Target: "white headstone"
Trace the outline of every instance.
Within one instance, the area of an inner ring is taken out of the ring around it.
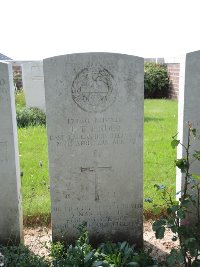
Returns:
[[[179,97],[178,120],[178,138],[182,144],[187,145],[188,127],[188,121],[197,131],[197,136],[195,139],[191,136],[190,141],[191,139],[190,156],[190,160],[192,159],[191,155],[193,154],[195,150],[200,150],[200,50],[195,52],[189,53],[181,60],[180,71],[180,80]],[[181,172],[177,167],[177,176],[176,182],[177,192],[180,192],[185,179],[185,174]],[[200,164],[198,160],[190,165],[190,173],[200,175]],[[178,159],[182,158],[186,156],[186,151],[180,144],[177,149],[177,157]]]
[[[118,241],[126,240],[141,247],[143,240],[143,103],[144,94],[143,81],[143,58],[119,54],[101,53],[85,53],[60,56],[44,60],[44,73],[49,153],[49,165],[51,185],[52,227],[53,240],[65,239],[69,242],[73,242],[78,235],[78,226],[85,221],[89,231],[91,243],[96,243],[107,240]]]
[[[41,61],[23,61],[22,64],[22,69],[23,87],[25,95],[26,102],[26,106],[29,108],[32,107],[36,107],[44,111],[45,111],[45,102],[44,83],[43,66],[43,62]]]
[[[19,161],[18,147],[17,136],[16,115],[15,110],[14,89],[12,77],[12,66],[8,63],[0,63],[0,244],[4,244],[19,243],[22,239],[22,216],[21,199],[20,184]]]

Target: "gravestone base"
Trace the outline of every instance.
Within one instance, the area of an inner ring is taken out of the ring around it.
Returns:
[[[128,234],[129,233],[124,233],[124,231],[115,232],[114,234],[110,234],[110,235],[106,233],[104,234],[95,234],[97,233],[90,234],[90,229],[87,229],[87,227],[85,228],[88,232],[89,230],[89,242],[92,246],[96,247],[101,243],[105,243],[106,241],[110,241],[114,243],[120,242],[124,242],[125,241],[132,245],[136,245],[136,248],[142,248],[143,246],[143,241],[141,236],[135,237],[135,233],[134,229],[132,235]],[[53,234],[53,238],[54,242],[58,242],[63,241],[65,245],[66,244],[75,244],[75,242],[80,235],[77,231],[77,234],[75,235],[68,235],[66,234],[65,238],[63,235],[62,238],[59,234],[58,236],[54,235]],[[143,231],[143,224],[140,230],[139,228],[139,231]]]

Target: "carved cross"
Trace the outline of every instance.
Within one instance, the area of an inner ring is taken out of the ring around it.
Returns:
[[[90,167],[81,167],[81,172],[94,172],[95,176],[95,201],[98,201],[99,199],[99,189],[98,185],[99,183],[98,170],[101,169],[110,169],[113,167],[109,166],[98,166],[96,160],[94,163],[94,166]]]

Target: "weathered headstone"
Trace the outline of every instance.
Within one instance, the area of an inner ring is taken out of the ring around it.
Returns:
[[[28,108],[32,107],[36,107],[45,111],[45,102],[44,83],[43,66],[43,62],[41,61],[22,61],[22,70],[23,84],[23,88],[25,93],[26,105]]]
[[[85,54],[74,54],[44,59],[44,73],[47,121],[49,154],[49,165],[51,185],[52,220],[52,230],[53,240],[67,239],[71,243],[78,235],[78,226],[85,222],[89,231],[91,243],[96,243],[107,240],[118,241],[126,240],[141,247],[143,238],[143,110],[143,58],[119,54],[101,53],[87,53]]]
[[[187,145],[188,127],[188,122],[197,130],[197,134],[196,138],[190,137],[191,144],[190,151],[190,161],[195,150],[200,150],[200,88],[200,50],[195,52],[189,53],[182,59],[180,67],[180,84],[179,93],[178,128],[178,138],[182,144]],[[176,182],[177,192],[180,192],[185,179],[185,173],[181,173],[180,169],[177,169],[177,176]],[[193,162],[190,166],[190,173],[200,175],[200,165],[198,160]],[[179,145],[177,149],[177,157],[178,159],[182,158],[186,156],[186,152],[183,146]],[[192,214],[190,217],[193,218]]]
[[[19,162],[18,145],[17,138],[16,115],[15,110],[14,89],[12,77],[12,68],[10,64],[0,62],[0,244],[4,244],[19,243],[22,239],[22,217],[21,200],[20,183]]]

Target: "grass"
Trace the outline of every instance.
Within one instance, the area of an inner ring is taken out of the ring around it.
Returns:
[[[21,107],[25,107],[26,105],[24,92],[21,90],[17,91],[15,93],[15,98],[16,108]]]
[[[177,131],[177,102],[170,100],[145,100],[144,109],[144,193],[144,198],[150,197],[154,199],[154,202],[159,203],[161,201],[154,187],[154,184],[163,184],[168,186],[175,196],[175,170],[174,161],[176,157],[176,151],[171,148],[171,138]],[[22,179],[23,213],[24,211],[25,223],[29,223],[33,220],[35,225],[37,221],[49,221],[50,207],[50,200],[47,153],[47,143],[46,128],[42,126],[23,128],[18,129],[20,158],[20,169],[23,174]],[[18,98],[17,102],[18,106],[24,105],[23,96],[18,94]],[[146,214],[151,213],[152,205],[147,203],[145,203]]]
[[[144,111],[144,178],[144,197],[149,197],[153,198],[155,203],[160,203],[160,198],[157,192],[154,188],[154,184],[163,184],[170,188],[175,197],[175,190],[176,178],[174,161],[176,157],[176,150],[172,149],[171,144],[172,139],[171,137],[177,133],[177,110],[178,106],[176,101],[168,100],[145,100]],[[145,202],[145,209],[151,209],[152,205]]]
[[[42,215],[43,218],[48,218],[50,211],[50,203],[49,180],[48,170],[47,147],[47,141],[46,128],[42,126],[36,126],[38,127],[18,128],[19,147],[20,161],[20,165],[22,184],[23,210],[25,216],[25,220],[30,222],[33,217],[36,222],[38,218]]]

